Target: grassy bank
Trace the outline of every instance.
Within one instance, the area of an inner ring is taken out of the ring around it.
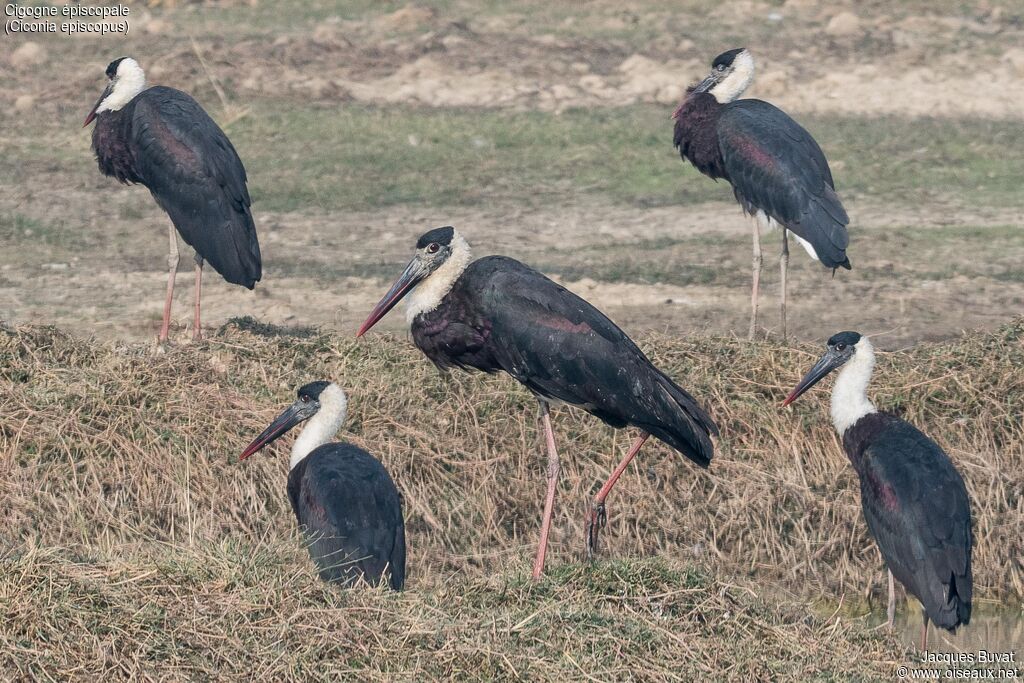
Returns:
[[[605,562],[595,567],[559,566],[539,585],[518,572],[482,578],[453,576],[394,595],[385,590],[343,592],[326,587],[309,572],[285,560],[294,554],[291,547],[242,540],[210,546],[171,546],[154,559],[117,555],[70,557],[64,549],[0,557],[0,597],[8,617],[0,628],[0,664],[6,673],[41,679],[243,679],[320,681],[471,680],[650,680],[765,679],[876,680],[909,656],[894,640],[849,624],[808,616],[801,608],[772,605],[742,588],[663,560]]]
[[[405,495],[416,581],[451,572],[478,574],[525,567],[538,527],[544,468],[535,427],[535,403],[508,378],[438,374],[407,341],[380,335],[359,341],[309,332],[300,336],[232,326],[210,342],[153,355],[146,346],[88,342],[48,328],[29,328],[0,335],[0,379],[6,386],[0,407],[0,449],[8,468],[4,493],[9,517],[1,534],[46,545],[108,548],[159,542],[223,543],[238,538],[293,538],[293,522],[283,489],[287,464],[283,449],[239,466],[236,454],[293,396],[294,387],[315,378],[334,378],[349,391],[351,410],[343,436],[377,454],[391,470]],[[856,481],[827,420],[827,391],[816,391],[792,411],[777,405],[818,351],[718,338],[682,340],[651,336],[643,344],[652,357],[704,401],[723,429],[718,454],[709,472],[697,471],[660,443],[647,448],[611,498],[608,550],[612,556],[661,555],[696,561],[778,583],[804,595],[861,594],[870,584],[881,588],[881,563],[861,521]],[[944,445],[967,479],[976,515],[976,578],[980,597],[1019,603],[1024,597],[1021,564],[1024,523],[1020,497],[1024,471],[1024,433],[1019,410],[1024,401],[1024,320],[997,331],[881,356],[873,391],[880,406],[900,410]],[[577,560],[581,549],[583,510],[631,438],[576,411],[559,410],[554,421],[566,462],[553,536],[554,564]]]
[[[536,586],[526,579],[539,521],[544,476],[531,398],[506,378],[437,374],[406,341],[383,336],[358,341],[294,329],[287,333],[241,321],[205,343],[154,354],[148,346],[88,342],[47,327],[0,331],[0,452],[3,510],[0,606],[9,617],[0,628],[0,668],[28,675],[203,675],[242,671],[307,680],[343,675],[364,680],[424,677],[563,679],[585,671],[603,680],[642,670],[653,680],[690,679],[725,670],[745,679],[776,675],[877,678],[907,655],[900,645],[847,619],[822,619],[810,604],[884,600],[884,568],[861,519],[856,481],[827,422],[826,391],[814,392],[792,412],[776,406],[818,350],[717,338],[682,340],[653,336],[642,341],[652,357],[704,400],[723,429],[719,452],[709,472],[698,471],[659,443],[647,447],[610,498],[604,558],[592,566],[581,564],[583,511],[629,439],[574,411],[557,411],[555,424],[565,463],[553,530],[550,579]],[[1024,319],[996,331],[880,356],[875,395],[882,406],[901,409],[945,446],[965,476],[974,504],[976,593],[979,607],[1022,604],[1024,433],[1019,412],[1024,400]],[[239,450],[292,398],[295,385],[320,377],[335,378],[350,391],[351,415],[342,436],[370,449],[385,462],[403,492],[410,544],[410,580],[405,594],[336,592],[319,584],[299,541],[285,494],[285,447],[240,465]]]

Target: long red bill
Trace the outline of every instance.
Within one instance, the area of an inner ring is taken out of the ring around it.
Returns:
[[[109,84],[105,89],[96,103],[87,116],[83,124],[83,128],[89,125],[96,117],[98,108],[103,101],[110,94],[112,89]]]
[[[359,329],[356,336],[360,337],[382,318],[417,284],[422,280],[424,276],[418,259],[413,259],[389,290],[375,306],[363,324]]]
[[[301,415],[297,406],[292,405],[273,421],[253,442],[249,444],[240,456],[238,460],[244,460],[267,445],[279,438],[297,424],[306,419]]]
[[[783,407],[787,406],[816,384],[838,366],[842,365],[843,359],[830,352],[826,352],[807,373],[800,382],[785,399],[781,405]]]

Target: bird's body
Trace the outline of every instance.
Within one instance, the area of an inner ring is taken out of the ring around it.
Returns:
[[[375,586],[385,576],[391,588],[401,590],[405,577],[405,534],[399,493],[389,474],[380,462],[367,452],[350,444],[336,442],[319,446],[292,468],[288,478],[288,496],[297,519],[305,534],[310,555],[320,568],[320,575],[325,581],[349,584],[361,578]]]
[[[174,227],[170,233],[169,284],[161,338],[166,340],[174,276],[179,262],[174,229],[196,253],[195,336],[200,335],[199,304],[202,263],[209,262],[228,282],[252,289],[262,276],[261,254],[251,210],[245,169],[236,151],[224,132],[192,97],[176,89],[159,86],[147,88],[141,69],[131,58],[121,58],[107,67],[111,82],[86,122],[95,121],[92,143],[100,171],[126,184],[137,183],[147,187],[159,206],[168,214]]]
[[[832,175],[823,152],[810,134],[783,111],[764,101],[749,98],[721,104],[709,93],[694,93],[681,107],[676,118],[674,141],[684,159],[688,160],[702,173],[714,179],[723,179],[731,183],[736,198],[746,213],[755,217],[759,212],[796,236],[811,256],[828,268],[851,268],[846,252],[848,241],[846,229],[849,219],[835,191]]]
[[[252,289],[262,276],[260,250],[251,211],[244,167],[229,139],[197,102],[186,93],[168,87],[156,86],[140,92],[122,110],[98,113],[93,131],[93,146],[100,170],[121,182],[141,184],[148,188],[160,207],[166,211],[183,240],[229,282]]]
[[[889,620],[891,625],[895,606],[891,578],[897,578],[925,609],[922,649],[926,646],[928,621],[950,631],[969,622],[973,589],[971,558],[973,544],[970,503],[964,480],[941,447],[911,424],[897,416],[878,411],[865,394],[875,362],[871,341],[856,332],[842,332],[829,339],[827,352],[786,399],[786,406],[832,371],[842,366],[831,395],[831,418],[860,482],[862,510],[869,529],[890,572]]]
[[[507,373],[534,393],[540,404],[548,452],[548,487],[534,576],[542,573],[557,479],[560,465],[548,412],[551,403],[564,403],[579,407],[614,427],[634,426],[642,433],[595,498],[588,521],[588,552],[596,550],[598,531],[604,522],[604,499],[648,436],[653,434],[704,468],[710,463],[714,449],[710,436],[718,434],[715,424],[691,396],[655,366],[615,324],[589,303],[522,263],[506,257],[490,256],[472,262],[468,245],[450,226],[425,233],[417,244],[418,253],[369,316],[357,334],[362,335],[405,296],[414,343],[439,367]]]
[[[715,425],[689,394],[656,368],[626,334],[591,304],[529,267],[509,257],[489,256],[470,263],[435,309],[417,314],[411,325],[413,341],[440,368],[456,367],[491,372],[504,371],[546,402],[561,402],[581,408],[615,428],[632,426],[658,437],[704,468],[710,463],[713,449],[709,435],[718,433]]]
[[[972,593],[971,552],[972,538],[969,500],[963,480],[944,451],[932,440],[901,418],[877,411],[862,417],[842,434],[844,448],[860,479],[861,501],[867,526],[892,574],[921,602],[930,621],[940,627],[951,631],[970,620]]]
[[[758,225],[782,228],[783,248],[781,260],[783,336],[785,332],[785,298],[788,251],[787,234],[791,232],[810,255],[832,270],[851,267],[847,254],[849,218],[837,194],[829,165],[819,145],[810,134],[787,114],[770,103],[755,99],[737,99],[753,79],[754,61],[746,50],[738,49],[724,53],[714,60],[712,74],[699,84],[690,88],[674,114],[674,143],[682,158],[689,161],[703,174],[713,179],[723,179],[731,184],[736,198],[745,212],[755,217],[751,337],[756,329],[757,293],[762,261]]]
[[[308,421],[292,448],[287,490],[292,508],[307,540],[307,548],[323,580],[349,586],[361,580],[375,586],[385,580],[394,591],[403,589],[406,572],[406,554],[404,520],[400,493],[384,466],[368,452],[348,443],[329,441],[346,419],[347,401],[344,393],[336,384],[321,381],[307,384],[298,390],[299,398],[250,444],[240,456],[243,460],[280,437],[297,424]]]

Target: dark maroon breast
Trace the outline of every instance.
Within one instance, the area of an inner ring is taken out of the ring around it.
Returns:
[[[109,111],[98,114],[96,118],[92,136],[92,143],[100,171],[106,175],[114,177],[122,183],[140,183],[142,179],[136,170],[135,159],[129,143],[130,138],[131,114],[134,104],[130,103],[119,111]]]
[[[712,178],[728,178],[718,141],[717,126],[722,107],[713,96],[707,93],[689,94],[676,113],[674,136],[674,144],[678,148],[683,159],[689,160],[700,172]]]
[[[501,369],[486,346],[491,331],[489,322],[477,309],[471,293],[458,282],[435,310],[418,315],[413,322],[411,328],[414,343],[426,356],[440,368],[458,367],[462,369],[494,372]]]

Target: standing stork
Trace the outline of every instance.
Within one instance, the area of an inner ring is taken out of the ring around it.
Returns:
[[[785,407],[835,369],[842,367],[831,394],[831,413],[833,424],[843,443],[844,449],[860,480],[862,509],[870,532],[877,543],[889,572],[888,616],[890,628],[895,620],[894,576],[923,604],[922,651],[927,648],[928,620],[951,632],[970,621],[973,584],[971,568],[972,539],[970,502],[963,479],[941,447],[905,420],[877,410],[865,394],[874,366],[874,350],[868,338],[856,332],[841,332],[828,340],[825,353],[784,401]]]
[[[346,395],[335,383],[317,380],[298,389],[298,399],[267,427],[240,455],[242,461],[277,439],[299,423],[309,420],[292,447],[287,490],[294,513],[307,539],[310,556],[318,566],[322,580],[349,586],[360,579],[376,586],[385,575],[392,590],[401,590],[404,584],[406,553],[404,523],[399,492],[384,466],[368,452],[350,444],[330,441],[345,420],[347,409]]]
[[[491,373],[503,370],[529,389],[539,402],[548,453],[547,488],[540,538],[532,576],[538,579],[543,570],[560,465],[549,415],[549,404],[561,401],[581,408],[615,428],[634,427],[641,432],[595,498],[587,517],[587,550],[590,557],[596,552],[599,532],[606,522],[605,498],[650,434],[660,439],[703,468],[709,465],[714,451],[710,436],[718,434],[715,424],[691,396],[653,365],[631,339],[595,307],[540,273],[509,257],[491,256],[472,261],[469,245],[452,226],[434,229],[419,237],[415,254],[399,278],[371,312],[356,335],[360,337],[402,299],[408,297],[407,317],[415,345],[441,370],[454,367]]]
[[[169,278],[159,342],[168,339],[172,299],[179,256],[175,229],[195,251],[194,339],[201,339],[200,304],[203,263],[207,261],[229,282],[252,290],[261,277],[261,257],[247,189],[245,168],[227,136],[193,98],[180,90],[159,86],[146,89],[145,73],[134,59],[125,56],[110,63],[105,71],[109,82],[83,125],[96,121],[92,136],[92,144],[101,172],[126,184],[137,183],[146,186],[173,223],[169,233]]]
[[[825,156],[812,136],[784,112],[769,103],[755,99],[737,99],[754,79],[754,62],[749,50],[738,48],[723,53],[713,60],[711,73],[701,82],[690,87],[674,114],[674,143],[684,160],[688,160],[702,173],[714,179],[722,178],[731,183],[736,198],[746,213],[753,216],[753,238],[752,312],[749,335],[753,338],[756,330],[759,282],[762,263],[759,228],[782,227],[782,250],[780,258],[782,337],[786,338],[786,281],[789,255],[788,232],[792,233],[809,254],[829,269],[852,268],[847,255],[849,218],[835,191],[833,179]]]

